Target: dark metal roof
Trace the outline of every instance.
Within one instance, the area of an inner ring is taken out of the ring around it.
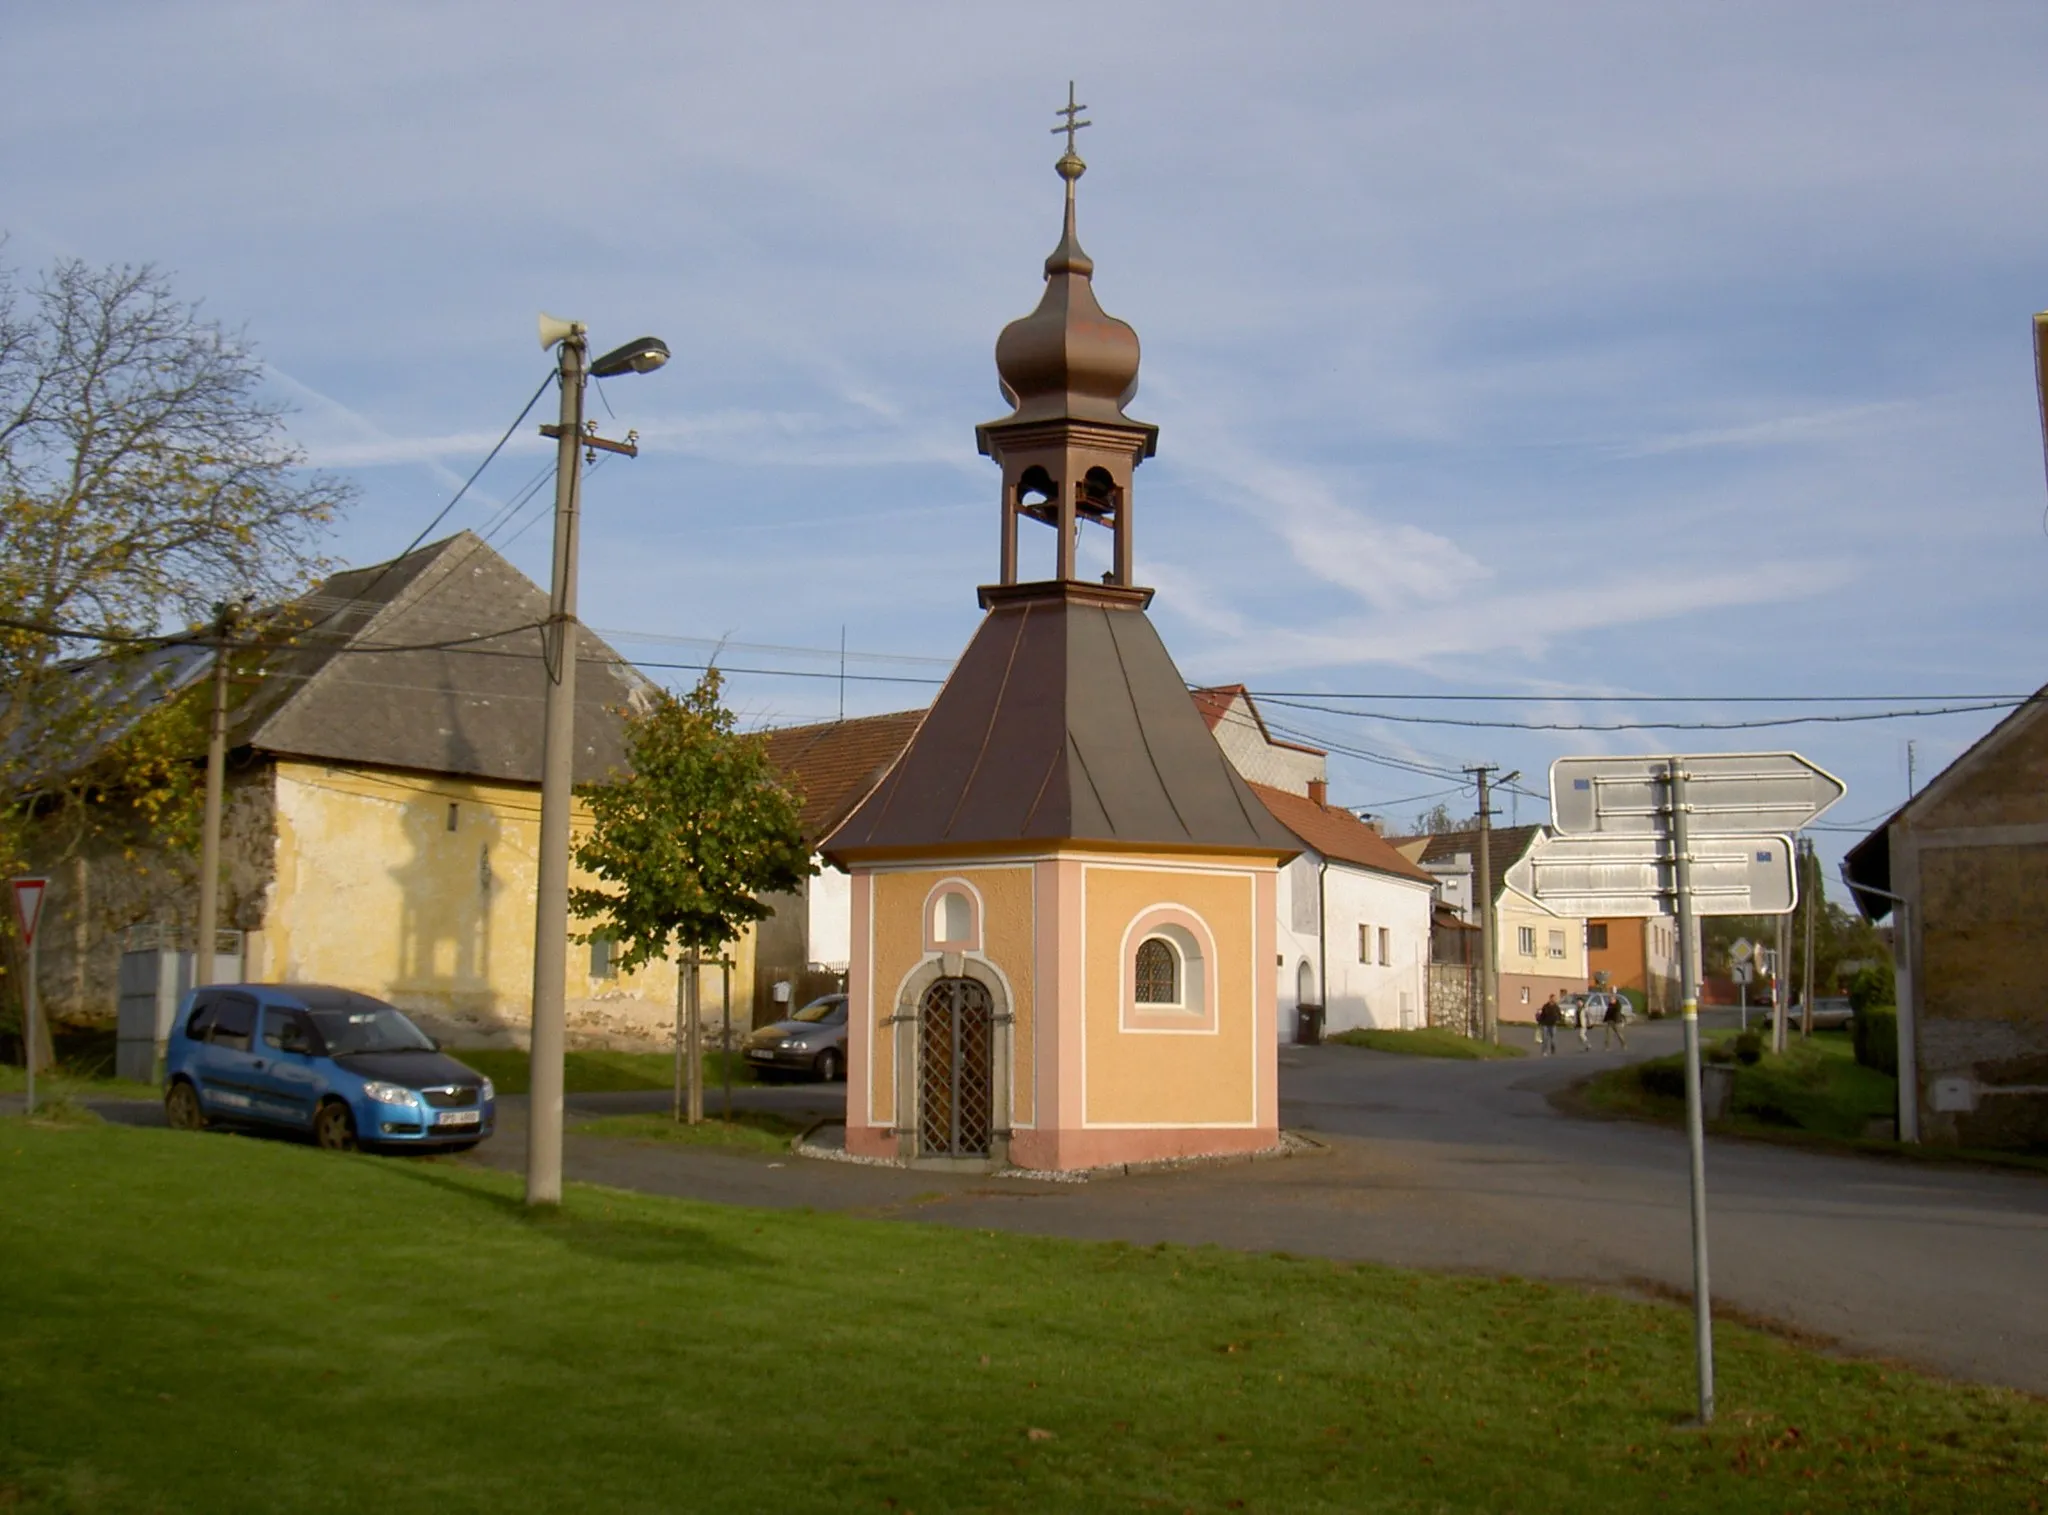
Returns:
[[[273,624],[298,627],[295,645],[268,655],[255,690],[231,715],[233,744],[285,756],[539,784],[545,678],[536,626],[549,612],[547,593],[469,531],[384,563],[333,575],[295,603]],[[625,765],[619,709],[641,698],[647,682],[594,634],[582,628],[577,675],[575,779],[587,783]]]
[[[902,758],[824,845],[828,857],[1006,843],[1097,842],[1140,846],[1209,848],[1292,856],[1301,849],[1231,767],[1188,696],[1187,687],[1143,610],[1145,592],[1069,583],[1009,587],[989,594],[992,607]]]

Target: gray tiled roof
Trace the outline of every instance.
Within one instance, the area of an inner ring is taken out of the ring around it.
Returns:
[[[338,763],[391,767],[535,784],[540,780],[544,678],[537,624],[548,615],[548,595],[473,533],[466,531],[383,564],[335,574],[288,608],[278,624],[298,625],[293,646],[266,657],[257,687],[233,714],[232,742],[268,753]],[[597,780],[624,763],[619,711],[649,686],[587,627],[580,632],[574,769],[577,782]]]

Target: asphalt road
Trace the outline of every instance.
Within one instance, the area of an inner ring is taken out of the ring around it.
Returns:
[[[1282,1121],[1328,1144],[1318,1155],[1058,1184],[764,1157],[575,1136],[576,1116],[666,1106],[660,1095],[572,1095],[565,1169],[570,1178],[718,1202],[855,1211],[882,1217],[1140,1243],[1171,1241],[1537,1277],[1659,1294],[1691,1289],[1685,1142],[1681,1133],[1633,1123],[1574,1120],[1552,1108],[1549,1093],[1621,1055],[1580,1052],[1570,1032],[1558,1058],[1471,1063],[1375,1054],[1342,1047],[1281,1049]],[[1940,1373],[2048,1394],[2048,1312],[2040,1303],[2048,1266],[2048,1177],[1813,1153],[1731,1140],[1710,1140],[1708,1158],[1713,1293],[1719,1308],[1790,1327],[1858,1354],[1900,1359]],[[741,1090],[742,1105],[827,1114],[843,1096],[839,1085]],[[524,1165],[524,1101],[505,1100],[498,1135],[471,1159],[511,1170]],[[1675,1048],[1679,1028],[1665,1023],[1632,1031],[1630,1058]]]

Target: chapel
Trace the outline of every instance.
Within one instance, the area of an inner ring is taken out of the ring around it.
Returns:
[[[854,1155],[908,1162],[1054,1170],[1261,1150],[1278,1143],[1275,971],[1276,870],[1300,849],[1225,758],[1146,612],[1154,592],[1136,584],[1133,474],[1156,450],[1158,429],[1125,413],[1137,390],[1140,350],[1134,329],[1102,311],[1076,230],[1077,110],[1070,97],[1058,173],[1065,185],[1064,223],[1036,309],[1002,330],[994,356],[1008,415],[977,427],[978,449],[1000,468],[998,579],[977,589],[985,617],[918,730],[886,777],[823,844],[824,854],[852,876],[847,1148]],[[1019,533],[1040,526],[1053,532],[1052,578],[1020,579]],[[1079,562],[1083,527],[1108,533],[1108,571],[1085,577]]]

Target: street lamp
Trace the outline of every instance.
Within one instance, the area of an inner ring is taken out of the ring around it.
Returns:
[[[543,633],[543,662],[546,681],[530,1053],[530,1097],[526,1201],[529,1206],[560,1203],[570,845],[577,629],[576,595],[581,455],[600,450],[638,456],[632,433],[621,443],[585,433],[582,395],[587,376],[606,377],[652,371],[668,361],[668,346],[655,337],[641,337],[590,362],[585,325],[541,314],[538,335],[543,348],[559,347],[560,422],[540,428],[558,443],[554,541],[549,613]]]

